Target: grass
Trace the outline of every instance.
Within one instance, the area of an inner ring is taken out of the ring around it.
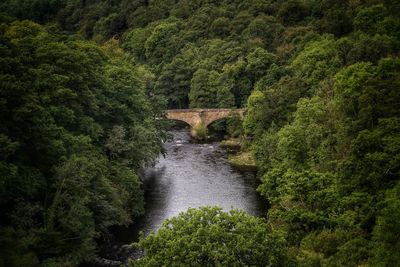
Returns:
[[[194,127],[193,126],[192,133],[192,137],[193,137],[198,140],[206,140],[208,135],[208,131],[207,127],[202,124],[199,124]]]
[[[237,154],[229,156],[229,160],[228,158],[230,164],[239,169],[246,170],[256,170],[257,168],[256,164],[251,153],[249,152],[241,152]]]

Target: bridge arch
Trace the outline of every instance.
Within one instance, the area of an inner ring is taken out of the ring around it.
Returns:
[[[184,122],[188,124],[193,128],[194,127],[200,122],[201,122],[201,118],[200,118],[198,113],[191,110],[185,109],[181,109],[183,110],[167,110],[167,119]]]
[[[218,124],[220,122],[227,122],[227,119],[230,117],[222,117],[224,118],[219,118],[215,120],[214,120],[207,125],[206,127],[209,128],[214,126],[212,125]]]
[[[214,113],[208,114],[204,120],[204,125],[207,127],[213,123],[223,119],[226,119],[230,117],[235,113],[239,114],[240,118],[243,119],[244,114],[244,110],[222,110],[222,111]]]
[[[192,128],[193,126],[186,121],[177,119],[168,119],[170,120],[177,123],[182,125],[183,127],[183,125],[188,126]]]
[[[179,109],[177,110],[166,110],[167,119],[176,120],[185,122],[190,125],[192,130],[200,125],[207,127],[212,123],[218,120],[230,117],[233,113],[237,113],[243,119],[245,110],[243,109]]]

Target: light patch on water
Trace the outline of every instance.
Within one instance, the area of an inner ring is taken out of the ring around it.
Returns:
[[[240,173],[233,169],[227,161],[227,154],[217,143],[205,144],[190,143],[190,135],[188,130],[172,131],[175,141],[164,144],[167,154],[165,158],[161,157],[153,170],[159,170],[144,177],[144,183],[148,190],[146,196],[146,213],[139,228],[146,233],[157,230],[165,219],[175,216],[191,207],[194,208],[202,206],[219,206],[227,211],[233,208],[243,210],[253,215],[261,216],[265,215],[265,206],[263,201],[256,191],[258,183],[254,173]]]

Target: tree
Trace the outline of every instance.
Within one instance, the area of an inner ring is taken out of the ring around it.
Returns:
[[[29,21],[15,21],[9,24],[2,24],[0,53],[3,65],[0,72],[0,142],[1,146],[0,167],[0,209],[4,217],[0,224],[0,230],[7,238],[0,242],[2,248],[14,248],[13,252],[1,253],[1,263],[10,266],[64,265],[77,266],[84,260],[91,261],[97,251],[95,238],[104,238],[111,225],[127,225],[143,212],[143,191],[136,171],[159,155],[162,133],[156,128],[155,115],[145,95],[145,85],[133,66],[125,60],[122,52],[111,51],[110,44],[103,49],[91,42],[49,33],[44,27]]]
[[[271,65],[274,63],[275,59],[275,55],[267,52],[267,51],[261,48],[256,48],[255,50],[248,54],[246,58],[247,62],[246,71],[248,75],[253,82],[253,83],[258,80],[267,73]]]
[[[356,30],[359,30],[367,33],[372,34],[376,33],[378,30],[379,23],[382,23],[387,13],[386,9],[385,8],[381,3],[380,5],[376,5],[365,8],[359,11],[356,16],[353,23]]]
[[[188,47],[173,59],[171,63],[169,63],[163,67],[159,76],[158,77],[154,87],[154,93],[163,95],[167,99],[169,108],[187,108],[189,105],[188,95],[190,90],[190,82],[196,69],[195,64],[199,60],[195,48]]]
[[[229,212],[223,212],[221,208],[204,207],[197,209],[192,209],[164,222],[160,230],[146,237],[142,236],[137,244],[138,247],[144,250],[145,256],[133,264],[140,266],[182,265],[199,266],[214,266],[218,265],[227,266],[255,266],[290,266],[290,261],[284,246],[286,242],[277,234],[273,234],[268,230],[268,226],[263,219],[250,216],[241,211],[233,210]]]
[[[147,62],[154,66],[171,61],[174,56],[178,53],[179,49],[179,44],[176,36],[179,30],[179,22],[166,22],[160,24],[155,27],[151,34],[146,41],[144,46]]]
[[[122,46],[125,50],[127,52],[131,54],[140,62],[145,62],[146,58],[145,49],[145,44],[147,39],[150,35],[152,30],[152,27],[148,27],[146,28],[135,28],[125,34],[124,39]]]
[[[377,222],[374,228],[373,234],[374,246],[374,253],[370,263],[376,266],[385,266],[396,265],[400,260],[400,255],[399,251],[400,247],[400,242],[397,237],[400,235],[399,229],[400,229],[399,221],[400,215],[399,211],[400,209],[400,186],[399,182],[394,188],[386,193],[386,197],[384,201],[381,209],[377,218]]]
[[[242,35],[245,39],[249,41],[254,40],[261,40],[261,46],[269,51],[273,51],[276,47],[276,46],[279,41],[279,35],[284,31],[284,27],[279,23],[277,22],[275,17],[268,16],[264,15],[260,15],[251,21],[251,22],[243,32]]]
[[[222,38],[227,37],[230,33],[230,22],[229,18],[223,17],[219,17],[213,21],[210,27],[211,33],[211,34],[213,37]]]
[[[303,2],[296,0],[292,0],[290,1],[286,1],[281,4],[279,9],[277,13],[278,18],[282,21],[284,25],[292,25],[297,23],[304,19],[308,14],[309,13],[307,9],[307,8]]]
[[[232,64],[226,64],[223,68],[223,75],[229,77],[233,82],[232,92],[235,98],[235,104],[237,107],[241,107],[245,104],[248,97],[253,87],[253,85],[247,72],[246,71],[246,67],[247,65],[244,59],[241,58]]]
[[[305,97],[310,94],[307,83],[301,78],[297,76],[289,76],[289,75],[282,78],[276,83],[262,91],[253,91],[251,96],[249,97],[247,105],[248,109],[244,122],[244,128],[246,133],[255,137],[256,139],[262,135],[264,131],[266,131],[274,125],[281,127],[286,124],[292,112],[296,110],[297,101],[302,97]]]
[[[338,125],[339,135],[338,146],[341,150],[346,151],[347,158],[343,160],[339,173],[342,180],[347,182],[341,184],[343,190],[350,192],[356,190],[373,194],[391,186],[393,179],[399,175],[395,169],[399,163],[396,154],[399,148],[396,144],[395,133],[399,127],[398,122],[399,110],[395,108],[400,98],[398,90],[400,65],[398,59],[388,58],[380,61],[377,67],[367,63],[358,63],[345,68],[336,75],[335,92],[335,103],[342,116],[342,123]],[[394,170],[388,172],[384,170]]]
[[[337,71],[341,66],[341,62],[338,57],[338,53],[337,48],[334,37],[331,35],[325,35],[320,37],[316,40],[310,42],[305,46],[304,50],[299,53],[290,64],[292,69],[294,73],[304,78],[307,83],[314,87],[318,85],[318,83],[328,77],[332,77]]]
[[[190,107],[205,108],[210,108],[215,107],[226,108],[234,106],[234,97],[230,90],[232,86],[232,81],[226,76],[215,71],[209,71],[202,69],[198,69],[194,74],[191,83],[191,87],[189,95]]]

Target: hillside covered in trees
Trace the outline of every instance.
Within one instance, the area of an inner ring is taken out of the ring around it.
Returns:
[[[266,223],[252,222],[258,231],[261,225],[279,244],[279,258],[286,251],[284,262],[264,261],[273,266],[287,265],[310,266],[400,266],[400,2],[396,0],[275,0],[224,1],[212,0],[6,0],[1,2],[0,51],[0,207],[2,214],[0,222],[0,265],[13,266],[60,265],[62,261],[74,266],[96,255],[95,240],[106,237],[108,226],[126,224],[143,212],[143,194],[137,174],[140,168],[158,155],[164,134],[157,117],[166,108],[243,107],[248,110],[240,132],[248,139],[243,149],[251,151],[258,165],[261,184],[258,190],[270,205]],[[165,228],[159,236],[139,243],[148,250],[167,240]],[[162,257],[151,255],[152,260],[144,258],[142,262],[152,266],[163,265]],[[272,259],[276,250],[270,249]]]
[[[143,192],[137,174],[141,167],[157,157],[161,147],[161,140],[164,136],[154,119],[156,115],[145,94],[145,83],[141,69],[135,69],[121,54],[109,53],[109,43],[101,47],[80,38],[52,33],[49,29],[30,21],[2,22],[0,33],[1,74],[0,79],[0,208],[2,215],[0,221],[0,266],[58,266],[75,266],[84,260],[92,259],[96,250],[95,240],[106,238],[110,225],[128,225],[143,212]]]

